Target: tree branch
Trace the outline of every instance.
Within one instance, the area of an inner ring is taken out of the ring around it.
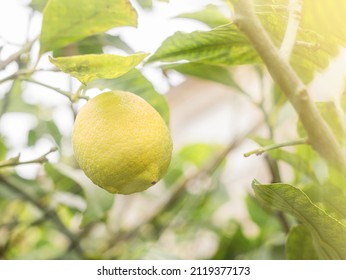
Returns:
[[[345,174],[346,172],[346,159],[337,141],[330,128],[319,112],[316,106],[312,101],[305,86],[288,62],[283,58],[265,30],[256,15],[251,0],[234,0],[234,6],[236,13],[235,23],[238,27],[249,39],[262,59],[273,79],[280,87],[296,111],[308,135],[308,140],[316,151],[334,167]]]
[[[15,183],[1,175],[0,176],[0,180],[7,188],[21,196],[24,199],[29,202],[42,212],[58,229],[58,230],[68,238],[70,242],[70,247],[76,248],[76,251],[80,257],[84,258],[84,253],[80,245],[77,237],[71,232],[69,230],[63,223],[58,216],[55,211],[48,209],[39,201],[35,198],[24,191],[21,188],[17,187]]]

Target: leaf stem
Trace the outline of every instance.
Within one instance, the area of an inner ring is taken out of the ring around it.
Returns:
[[[308,144],[307,139],[305,138],[301,139],[296,140],[281,143],[277,143],[263,147],[250,151],[244,154],[244,157],[248,157],[255,154],[257,156],[262,154],[268,151],[284,147],[293,146],[297,145]]]
[[[260,21],[255,14],[254,8],[251,0],[233,0],[236,13],[235,23],[238,27],[249,39],[262,59],[273,79],[280,87],[296,111],[307,133],[309,141],[314,149],[329,163],[341,172],[346,173],[346,159],[331,129],[321,115],[316,106],[312,101],[304,84],[297,75],[293,69],[286,60],[282,57],[266,31],[263,27]]]
[[[7,160],[0,161],[0,168],[15,166],[21,165],[32,164],[42,164],[48,161],[47,156],[49,154],[58,150],[57,147],[54,147],[49,150],[49,151],[37,158],[32,160],[24,161],[20,161],[20,154],[15,157],[11,158]]]

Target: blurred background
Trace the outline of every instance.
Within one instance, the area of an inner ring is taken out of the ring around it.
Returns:
[[[48,162],[43,164],[23,164],[1,169],[0,192],[0,259],[230,259],[285,259],[285,226],[277,215],[261,208],[253,198],[251,184],[253,179],[269,184],[273,176],[266,155],[247,157],[242,155],[258,147],[253,135],[278,139],[286,139],[295,134],[296,117],[289,106],[283,105],[276,114],[268,115],[265,110],[272,103],[268,95],[274,85],[261,66],[242,66],[229,70],[233,80],[231,86],[173,70],[162,71],[156,64],[138,67],[147,81],[152,84],[154,90],[166,97],[170,111],[170,127],[174,144],[174,153],[171,166],[165,178],[158,184],[145,192],[126,196],[109,194],[94,186],[78,167],[73,157],[71,137],[75,115],[85,101],[81,100],[74,104],[56,91],[38,84],[15,80],[2,82],[0,86],[0,157],[4,160],[19,156],[23,162],[39,158],[56,146],[59,150],[46,155]],[[132,5],[138,11],[138,28],[122,27],[106,32],[115,39],[100,46],[104,53],[124,54],[141,51],[153,53],[166,38],[179,31],[211,30],[207,24],[180,15],[199,11],[209,7],[228,19],[231,15],[225,1],[185,1],[181,0],[161,1],[132,1]],[[40,34],[44,1],[0,0],[0,61],[6,60]],[[342,94],[343,84],[340,78],[345,76],[345,54],[341,54],[319,80],[310,85],[316,100],[333,100]],[[77,90],[78,82],[66,74],[56,71],[48,59],[49,52],[41,58],[33,77],[53,87],[72,92]],[[0,80],[17,71],[25,63],[32,63],[38,55],[39,43],[35,41],[29,53],[24,53],[0,71]],[[292,179],[292,171],[288,165],[279,164],[283,179]],[[93,97],[103,90],[92,88],[86,94]],[[334,86],[335,96],[326,93],[331,82]],[[275,125],[275,138],[272,130]]]

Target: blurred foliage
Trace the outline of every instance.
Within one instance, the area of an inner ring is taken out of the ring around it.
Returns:
[[[40,71],[46,71],[55,76],[56,69],[32,69],[31,55],[35,50],[30,44],[23,46],[18,55],[0,61],[1,71],[11,64],[16,64],[17,72],[0,81],[6,87],[0,96],[0,259],[249,259],[346,259],[346,246],[344,238],[346,223],[346,177],[325,163],[309,144],[268,150],[263,158],[272,179],[263,183],[253,181],[254,192],[248,192],[244,197],[234,196],[231,190],[239,187],[237,181],[225,183],[224,176],[230,172],[229,166],[238,164],[227,159],[228,154],[249,136],[239,137],[227,145],[208,143],[191,143],[175,150],[170,168],[163,180],[151,190],[129,196],[111,195],[94,185],[77,166],[71,151],[71,136],[55,115],[61,109],[71,117],[66,119],[66,126],[72,125],[80,99],[86,98],[91,90],[115,89],[134,92],[149,102],[169,124],[169,106],[167,100],[144,74],[147,67],[154,67],[169,77],[174,72],[221,84],[243,96],[262,113],[267,134],[250,138],[265,150],[267,146],[280,145],[281,119],[292,121],[292,112],[287,113],[286,101],[277,85],[263,86],[267,79],[260,60],[251,44],[226,15],[227,4],[220,6],[211,4],[198,11],[180,14],[172,20],[181,19],[200,21],[207,25],[208,30],[188,33],[179,31],[164,40],[158,50],[143,64],[144,54],[135,54],[124,38],[121,27],[136,26],[139,13],[153,13],[157,0],[136,0],[138,11],[127,0],[99,1],[32,0],[28,7],[43,14],[42,31],[39,38],[41,59],[44,52],[52,52],[52,62],[60,69],[76,77],[83,83],[77,91],[60,89],[46,83]],[[304,0],[300,17],[301,23],[290,64],[305,83],[315,78],[315,73],[326,68],[330,60],[345,43],[345,34],[342,23],[346,5],[336,0]],[[289,13],[287,0],[256,0],[256,11],[275,44],[279,47],[284,37]],[[318,104],[318,109],[341,145],[345,144],[343,103],[324,102]],[[33,102],[26,94],[34,83],[66,96],[66,102],[52,106]],[[23,132],[25,140],[18,149],[2,129],[11,125],[11,118],[17,114],[32,122]],[[235,75],[238,65],[248,64],[261,87],[260,98],[255,98],[248,92]],[[239,217],[232,208],[239,199],[243,199],[244,213]],[[35,158],[23,159],[22,154],[37,150],[42,152]],[[24,176],[22,168],[29,164],[36,167],[30,176]],[[296,137],[306,137],[305,131],[298,120]],[[121,61],[105,52],[110,49],[123,54]],[[58,148],[58,152],[41,151],[42,145]],[[251,170],[246,176],[249,186],[254,177]],[[288,182],[282,182],[282,177],[288,177]],[[292,175],[283,176],[287,169]],[[112,35],[106,32],[111,29],[115,31]]]

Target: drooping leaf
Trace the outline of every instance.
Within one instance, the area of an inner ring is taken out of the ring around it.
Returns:
[[[122,56],[110,54],[106,54],[92,55],[94,54],[76,56],[55,58],[49,57],[50,61],[62,71],[69,74],[78,79],[81,83],[85,84],[93,80],[98,79],[113,79],[118,77],[126,73],[132,69],[140,63],[147,55],[146,53],[138,53],[132,55],[126,56]]]
[[[108,46],[114,47],[120,50],[122,50],[128,53],[133,53],[133,51],[130,46],[129,46],[118,36],[103,33],[88,37],[79,41],[65,46],[61,48],[57,49],[53,51],[53,57],[72,56],[86,54],[99,54],[103,53],[103,47]]]
[[[85,212],[84,210],[81,226],[84,226],[90,223],[95,222],[104,221],[107,215],[113,204],[114,200],[114,195],[110,194],[99,187],[95,185],[85,176],[81,170],[77,170],[63,164],[54,164],[54,170],[77,183],[83,190],[86,201],[87,206]]]
[[[286,244],[286,255],[289,260],[315,260],[319,259],[317,254],[314,248],[313,243],[312,237],[310,231],[302,225],[299,225],[292,228],[289,233]]]
[[[103,52],[102,45],[99,41],[97,35],[93,36],[91,36],[84,39],[80,41],[70,44],[58,49],[53,50],[53,56],[56,57],[62,57],[79,55],[90,54],[102,54]]]
[[[230,23],[230,20],[225,17],[220,11],[216,5],[210,4],[203,9],[199,11],[191,13],[184,13],[177,16],[177,18],[184,18],[197,20],[202,22],[206,24],[212,28],[214,28],[218,26],[223,25]]]
[[[266,236],[271,232],[275,233],[281,226],[278,222],[278,221],[269,211],[265,211],[263,208],[253,196],[246,196],[245,201],[249,215],[252,221],[256,224],[257,224],[260,229],[260,233],[259,234],[263,236]]]
[[[86,1],[80,0],[49,0],[43,12],[43,19],[40,40],[41,47],[40,52],[42,54],[48,51],[60,48],[71,43],[75,42],[92,35],[104,32],[112,28],[122,26],[137,26],[137,15],[135,11],[128,0],[119,0],[115,1],[103,0],[90,0]]]
[[[30,7],[35,10],[42,12],[44,8],[48,1],[49,0],[32,0],[30,4]]]
[[[137,0],[138,4],[144,9],[148,9],[152,8],[153,2],[152,4],[152,0]]]
[[[201,63],[180,63],[178,64],[169,64],[163,67],[163,69],[173,69],[183,74],[197,77],[203,79],[220,83],[227,86],[234,87],[236,86],[227,68],[220,66]]]
[[[76,187],[79,188],[77,183],[63,172],[62,172],[61,168],[57,165],[49,163],[44,164],[44,169],[46,173],[52,180],[56,189],[56,190],[69,192],[73,192],[73,193],[77,192]]]
[[[148,62],[162,61],[163,62],[174,62],[182,60],[187,60],[191,62],[197,62],[218,65],[233,65],[259,62],[259,59],[255,51],[248,41],[233,24],[223,25],[209,31],[195,31],[191,33],[177,32],[173,35],[165,40],[156,52],[149,58]]]
[[[328,214],[322,209],[312,202],[306,194],[299,189],[287,184],[272,184],[264,185],[254,181],[253,186],[257,199],[265,206],[274,209],[286,212],[292,215],[296,218],[311,232],[315,248],[318,254],[321,259],[346,259],[346,241],[344,237],[346,234],[346,226],[339,221]]]
[[[94,185],[84,184],[83,188],[85,195],[87,203],[87,208],[83,214],[83,218],[81,224],[82,227],[88,225],[89,223],[96,222],[104,221],[107,216],[108,212],[111,208],[113,204],[114,200],[114,195],[113,195]]]
[[[95,87],[102,89],[108,88],[114,90],[120,90],[129,91],[136,94],[140,96],[144,99],[156,109],[167,123],[169,123],[169,107],[165,97],[157,92],[156,91],[150,81],[145,78],[140,71],[136,69],[132,69],[132,70],[122,76],[115,79],[105,80],[96,80],[89,85],[90,88]]]

